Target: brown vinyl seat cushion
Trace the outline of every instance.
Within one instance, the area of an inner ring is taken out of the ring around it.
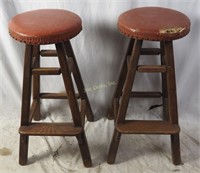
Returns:
[[[174,40],[183,37],[189,33],[190,29],[190,21],[188,17],[182,13],[181,12],[166,8],[156,7],[144,7],[140,8],[136,8],[125,12],[120,15],[118,21],[118,27],[120,32],[130,37],[142,40],[168,41]]]
[[[35,10],[19,14],[13,17],[9,23],[9,32],[12,37],[17,40],[21,42],[23,42],[27,44],[50,44],[62,42],[70,39],[77,35],[82,29],[82,23],[81,18],[77,15],[69,11],[58,9],[43,9],[41,10]]]

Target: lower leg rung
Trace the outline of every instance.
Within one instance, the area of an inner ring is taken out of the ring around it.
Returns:
[[[68,97],[66,93],[40,93],[40,98],[43,99],[68,99]],[[80,97],[80,95],[78,94],[76,94],[76,99],[79,99]]]
[[[56,50],[41,50],[40,53],[41,56],[46,57],[57,57],[57,53]]]
[[[160,92],[131,92],[131,97],[142,98],[158,98],[162,97],[162,93]]]
[[[33,74],[44,75],[60,75],[61,73],[61,69],[59,68],[34,68],[32,71]]]
[[[162,51],[158,48],[142,48],[141,51],[141,53],[139,54],[144,55],[159,55],[161,52]]]
[[[148,65],[139,65],[137,69],[138,72],[155,73],[165,73],[166,71],[166,66],[162,65],[150,65],[152,66]]]

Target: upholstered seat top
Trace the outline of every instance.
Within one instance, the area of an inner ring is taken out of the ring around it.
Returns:
[[[190,21],[188,17],[182,13],[178,11],[166,8],[156,7],[143,7],[141,8],[136,8],[125,12],[120,15],[118,21],[118,27],[120,32],[130,37],[134,38],[147,40],[164,41],[169,41],[181,38],[188,34],[190,30]]]
[[[82,29],[82,23],[81,18],[77,15],[69,11],[58,9],[44,9],[40,10],[36,10],[22,13],[17,15],[13,17],[9,23],[9,32],[12,37],[17,40],[21,42],[23,42],[27,44],[50,44],[62,42],[70,39],[77,35]]]

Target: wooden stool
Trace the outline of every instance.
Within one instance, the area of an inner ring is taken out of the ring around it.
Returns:
[[[118,22],[119,31],[123,34],[131,38],[127,52],[120,73],[117,86],[112,101],[112,107],[107,118],[111,119],[114,118],[115,126],[113,135],[109,151],[107,162],[111,164],[115,161],[117,151],[121,136],[121,134],[156,134],[171,135],[171,141],[173,164],[178,165],[181,163],[179,137],[180,128],[178,124],[177,99],[176,92],[175,73],[172,41],[183,37],[189,33],[190,27],[190,21],[187,16],[177,11],[169,9],[156,7],[146,7],[142,8],[138,8],[130,10],[120,15]],[[137,120],[125,120],[128,105],[130,97],[161,97],[163,102],[163,121]],[[136,71],[147,73],[161,73],[162,81],[162,92],[132,92],[132,88]],[[161,65],[138,65],[139,55],[161,55]],[[158,41],[160,42],[160,48],[142,48],[142,44],[143,40]]]
[[[22,166],[27,164],[28,146],[28,140],[30,135],[37,136],[76,136],[80,149],[84,165],[88,168],[92,166],[91,158],[84,130],[85,114],[89,121],[93,121],[93,115],[80,73],[70,42],[70,39],[76,36],[82,29],[82,22],[79,16],[71,12],[65,10],[51,9],[47,9],[43,10],[37,10],[23,13],[13,17],[9,24],[9,31],[11,36],[15,39],[26,44],[24,67],[24,69],[22,103],[21,116],[21,127],[19,128],[20,138],[20,143],[19,162]],[[40,118],[40,99],[68,99],[73,119],[73,123],[32,123],[32,119],[39,120]],[[66,93],[40,93],[40,75],[58,75],[62,73],[62,75],[66,91]],[[40,56],[58,56],[60,68],[45,68],[40,67]],[[40,45],[44,45],[46,44],[55,44],[56,50],[40,50]],[[73,84],[71,74],[73,75],[78,90],[78,94],[75,94],[75,90]],[[33,75],[33,101],[30,107],[32,77]],[[80,110],[77,98],[81,98]]]

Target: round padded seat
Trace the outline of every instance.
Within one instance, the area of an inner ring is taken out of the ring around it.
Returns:
[[[165,8],[157,7],[141,7],[143,8],[138,8],[127,11],[123,13],[119,16],[118,23],[118,27],[121,33],[130,37],[135,38],[140,40],[165,41],[169,41],[181,38],[188,34],[190,30],[190,21],[188,17],[182,13],[174,10]]]
[[[69,11],[58,9],[43,9],[41,10],[35,10],[19,14],[12,18],[12,19],[9,23],[9,32],[12,37],[17,40],[24,43],[32,45],[35,44],[53,44],[66,41],[72,38],[78,34],[82,29],[82,22],[80,17],[74,13],[73,13]]]

